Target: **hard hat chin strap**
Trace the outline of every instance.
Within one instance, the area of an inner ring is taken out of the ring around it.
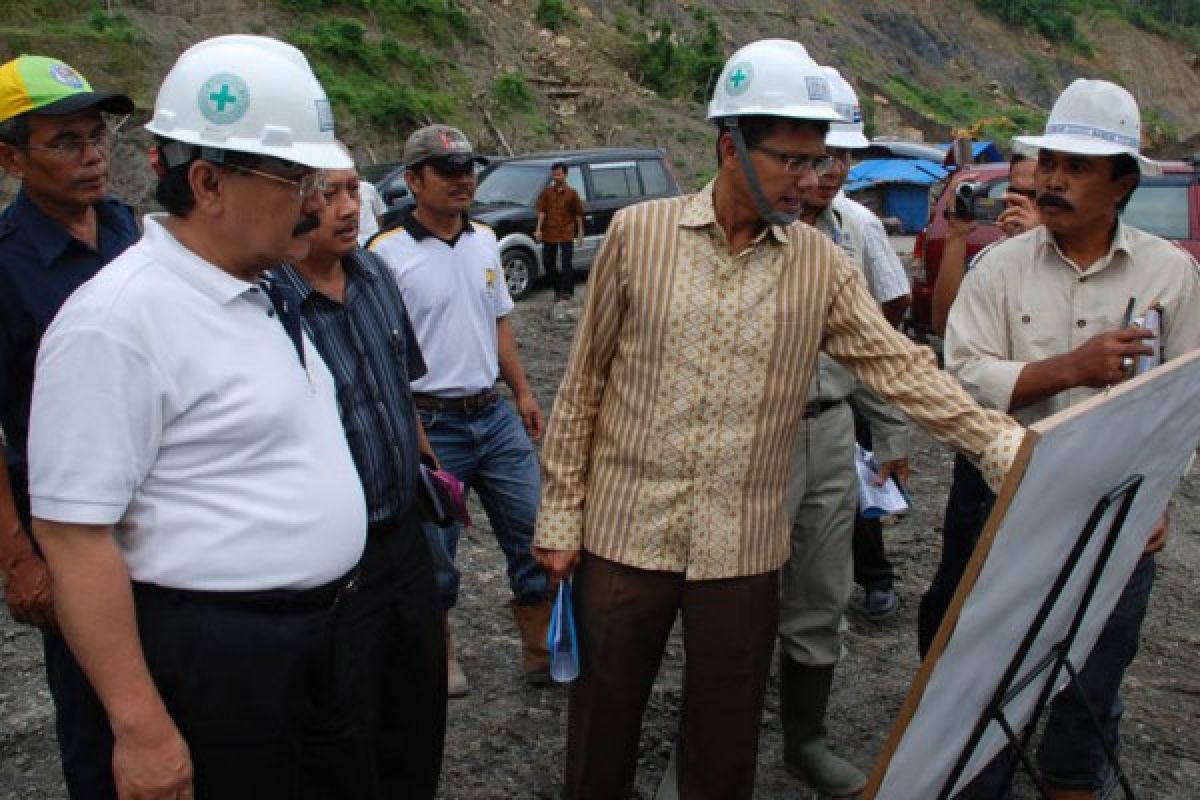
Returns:
[[[726,127],[734,143],[738,162],[746,176],[747,182],[758,213],[768,224],[785,227],[796,221],[798,214],[789,214],[771,208],[764,193],[755,168],[749,156],[749,151],[739,127],[737,118],[733,117],[726,120]]]

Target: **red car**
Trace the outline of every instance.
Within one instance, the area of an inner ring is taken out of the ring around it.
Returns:
[[[1164,174],[1160,176],[1143,176],[1122,217],[1125,222],[1148,232],[1173,241],[1200,260],[1200,189],[1194,164],[1183,162],[1161,162]],[[910,311],[910,326],[915,335],[926,336],[932,334],[932,294],[942,256],[947,226],[943,211],[950,197],[944,190],[949,180],[934,183],[930,191],[930,217],[924,230],[917,236],[914,246],[913,300]],[[1008,165],[1003,163],[973,165],[967,169],[963,179],[986,185],[988,197],[1002,197],[1008,185]],[[995,224],[979,222],[968,239],[968,260],[984,247],[1003,235]]]

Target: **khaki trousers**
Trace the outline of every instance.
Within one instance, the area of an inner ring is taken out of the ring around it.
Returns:
[[[685,658],[682,705],[677,760],[680,796],[686,800],[752,798],[762,707],[777,627],[778,572],[726,580],[686,581],[683,574],[644,570],[625,566],[585,553],[574,582],[575,609],[582,670],[569,695],[566,797],[575,800],[618,800],[632,796],[642,718],[676,614],[682,611]]]

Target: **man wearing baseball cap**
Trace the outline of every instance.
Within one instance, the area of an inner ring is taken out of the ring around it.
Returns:
[[[407,305],[429,372],[411,384],[422,425],[440,464],[478,493],[507,562],[512,597],[511,608],[522,642],[522,671],[527,682],[538,686],[549,683],[546,635],[550,614],[547,579],[531,552],[540,488],[539,461],[531,441],[542,436],[542,414],[520,363],[515,336],[507,316],[515,306],[508,292],[497,242],[491,230],[466,218],[476,189],[475,165],[481,161],[462,132],[447,125],[430,125],[411,134],[404,147],[405,178],[416,204],[405,212],[398,227],[373,239],[371,247],[389,267]],[[453,697],[466,693],[468,687],[448,635],[448,691]],[[443,567],[438,576],[443,605],[448,609],[456,603],[456,577]],[[456,526],[431,537],[435,547],[443,543],[452,562],[459,530]],[[512,392],[517,412],[496,393],[495,384],[501,376]]]
[[[132,209],[107,193],[111,151],[121,118],[133,110],[133,102],[124,94],[95,91],[84,77],[60,59],[25,54],[0,66],[0,168],[21,182],[17,197],[0,215],[0,424],[8,441],[0,465],[0,559],[9,611],[15,620],[38,626],[43,632],[47,680],[56,705],[58,737],[68,789],[76,796],[95,781],[78,755],[93,746],[84,715],[97,708],[91,688],[56,629],[47,568],[31,540],[26,461],[27,435],[35,358],[43,333],[67,296],[138,239],[139,231]]]
[[[948,316],[945,341],[946,366],[983,405],[1006,410],[1027,425],[1075,404],[1130,376],[1135,357],[1161,352],[1164,358],[1174,358],[1200,346],[1200,275],[1195,260],[1173,244],[1124,224],[1119,217],[1143,174],[1159,174],[1160,166],[1140,153],[1140,112],[1132,94],[1108,81],[1078,79],[1056,101],[1042,136],[1017,137],[1014,146],[1036,156],[1035,189],[1042,225],[984,250],[968,273]],[[1110,745],[1116,748],[1122,705],[1117,694],[1122,676],[1134,656],[1154,577],[1154,553],[1163,547],[1166,531],[1165,514],[1153,531],[1126,531],[1146,536],[1145,550],[1078,677]],[[1091,731],[1088,712],[1075,691],[1065,690],[1055,697],[1036,758],[1056,800],[1091,800],[1112,777],[1103,749]],[[951,598],[987,513],[982,513],[976,530],[947,529],[943,555],[929,594]],[[988,798],[1004,796],[1005,759],[997,759],[970,787],[963,797]],[[1152,304],[1162,307],[1164,322],[1159,342],[1137,322]]]
[[[81,796],[136,798],[373,798],[371,769],[351,702],[356,667],[338,603],[352,587],[366,534],[365,497],[342,429],[334,380],[304,330],[295,293],[262,279],[263,269],[306,256],[324,199],[326,169],[349,168],[353,161],[336,141],[328,98],[301,52],[267,37],[232,35],[202,41],[181,54],[160,87],[148,131],[155,136],[156,197],[167,212],[144,217],[144,236],[68,299],[46,334],[38,354],[29,430],[30,497],[34,532],[52,575],[57,622],[102,705],[112,740],[108,751],[88,754],[111,773]]]

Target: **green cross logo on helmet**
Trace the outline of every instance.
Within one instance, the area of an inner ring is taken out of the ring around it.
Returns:
[[[244,116],[250,103],[250,95],[246,82],[238,76],[230,73],[218,73],[209,78],[200,88],[197,99],[201,113],[208,121],[218,125],[227,125],[236,122]]]
[[[752,63],[745,61],[735,65],[726,78],[726,89],[728,94],[732,96],[736,96],[744,94],[749,89],[754,77],[754,69]]]

